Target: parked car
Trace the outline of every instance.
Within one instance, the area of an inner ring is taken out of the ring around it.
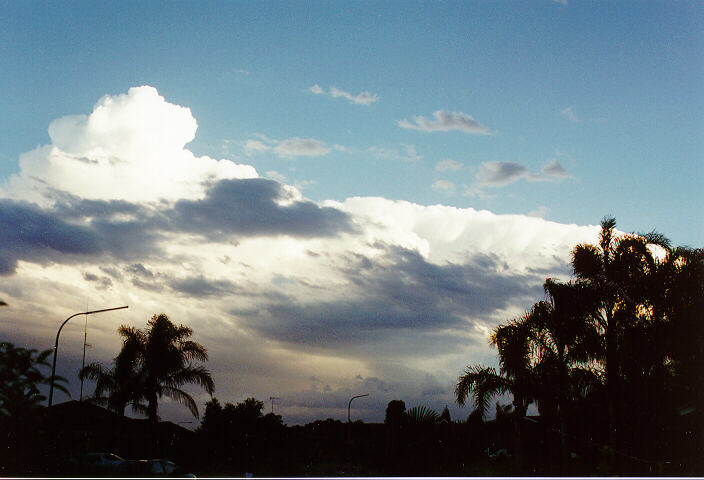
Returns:
[[[495,452],[488,455],[491,460],[495,460],[503,458],[508,458],[512,456],[510,452],[506,449],[502,448],[495,451]]]
[[[95,474],[115,473],[119,467],[125,460],[117,455],[112,453],[87,453],[76,458],[78,467],[81,472]]]
[[[128,477],[175,477],[196,478],[194,474],[188,473],[183,469],[170,460],[162,459],[142,459],[140,460],[126,460],[120,464],[116,472],[118,475]]]

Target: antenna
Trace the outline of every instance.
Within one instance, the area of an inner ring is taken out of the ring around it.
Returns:
[[[274,411],[274,400],[278,400],[281,398],[277,397],[269,397],[269,398],[271,401],[271,412],[273,415]]]
[[[85,315],[84,334],[83,352],[82,361],[82,365],[81,372],[85,367],[86,346],[91,346],[87,344],[87,320],[88,314]],[[83,387],[84,380],[83,375],[81,375],[80,394],[79,401],[82,401]]]

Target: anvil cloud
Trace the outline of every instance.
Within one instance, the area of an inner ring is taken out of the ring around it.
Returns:
[[[354,197],[341,201],[313,202],[293,186],[260,177],[253,166],[196,155],[187,148],[198,126],[189,109],[170,103],[153,88],[145,86],[99,99],[92,113],[59,118],[49,125],[50,142],[20,156],[20,171],[0,187],[0,296],[9,303],[0,331],[4,339],[38,348],[48,348],[58,321],[71,312],[129,303],[130,310],[88,321],[92,360],[109,362],[121,345],[115,329],[122,323],[143,327],[150,315],[162,311],[194,329],[196,339],[208,347],[219,399],[236,402],[250,395],[282,397],[280,411],[288,424],[341,415],[346,397],[361,388],[371,392],[366,419],[381,421],[387,401],[403,397],[408,405],[424,403],[437,409],[452,402],[452,384],[466,363],[492,360],[493,354],[486,344],[486,333],[497,323],[519,313],[541,296],[541,285],[546,276],[567,276],[569,251],[578,242],[594,240],[596,228],[565,225],[520,215],[503,215],[439,205],[428,206],[377,197]],[[82,341],[82,325],[75,324],[63,333],[60,373],[74,380]],[[468,116],[443,117],[420,125],[427,130],[458,128],[474,133],[488,133]],[[162,415],[177,420],[186,413],[165,402]],[[556,162],[548,173],[561,174]]]

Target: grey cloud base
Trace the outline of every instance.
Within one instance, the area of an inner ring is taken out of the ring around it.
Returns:
[[[280,183],[262,179],[223,180],[210,185],[203,200],[181,200],[172,205],[160,204],[154,208],[122,201],[86,200],[64,194],[59,196],[54,207],[45,209],[33,204],[4,199],[0,201],[0,274],[6,275],[14,273],[18,259],[42,263],[52,262],[71,263],[93,259],[103,254],[122,261],[136,261],[159,253],[157,243],[172,233],[190,233],[212,240],[221,240],[231,236],[249,237],[286,235],[301,238],[328,237],[354,230],[347,214],[331,207],[321,207],[310,201],[292,199]]]
[[[435,265],[425,260],[418,252],[394,246],[379,246],[385,253],[373,259],[358,257],[339,271],[351,285],[345,299],[304,304],[293,298],[280,299],[270,302],[257,311],[249,311],[240,318],[243,324],[263,337],[290,344],[304,344],[310,347],[336,348],[373,342],[396,335],[401,331],[430,334],[448,329],[468,329],[471,319],[487,318],[491,313],[517,301],[521,302],[539,295],[543,276],[531,274],[499,274],[500,259],[485,255],[475,255],[462,264]],[[449,336],[445,339],[453,343],[460,340]]]

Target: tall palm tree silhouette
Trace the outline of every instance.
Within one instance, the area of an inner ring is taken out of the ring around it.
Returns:
[[[561,457],[564,463],[566,456],[566,436],[565,421],[566,411],[570,402],[584,395],[588,389],[599,383],[592,363],[603,356],[601,343],[593,315],[595,298],[593,291],[587,284],[578,282],[562,283],[548,278],[543,286],[548,299],[535,303],[527,317],[532,346],[537,357],[536,372],[538,381],[536,395],[541,414],[546,414],[545,410],[554,410],[559,428]]]
[[[157,421],[158,398],[165,396],[184,404],[194,416],[198,418],[198,410],[194,398],[180,388],[185,384],[196,383],[212,395],[214,391],[214,382],[209,372],[205,367],[193,364],[194,361],[207,361],[208,357],[206,348],[200,344],[187,339],[194,333],[192,329],[183,325],[175,326],[164,313],[152,316],[148,324],[146,331],[138,335],[141,339],[141,368],[144,381],[144,392],[147,402],[147,414],[150,420]],[[119,329],[121,334],[137,334],[133,328],[124,326]]]
[[[648,244],[663,244],[663,238],[657,235],[639,235],[629,234],[617,236],[615,231],[616,221],[612,216],[602,219],[598,245],[580,244],[572,250],[572,266],[577,279],[589,284],[597,292],[598,306],[595,310],[595,317],[604,339],[604,370],[608,408],[609,442],[612,448],[617,447],[618,438],[617,431],[618,412],[622,395],[620,381],[622,360],[619,350],[620,332],[628,322],[632,322],[636,318],[640,305],[647,301],[647,293],[648,277],[656,267],[655,259],[648,248]]]
[[[141,349],[142,335],[131,331],[123,335],[123,347],[114,359],[112,368],[107,369],[98,363],[92,363],[83,368],[79,373],[79,378],[92,380],[96,382],[95,388],[91,402],[106,406],[110,409],[119,413],[121,417],[125,417],[125,409],[128,404],[139,413],[146,414],[146,406],[143,402],[144,396],[144,384],[143,377],[139,369],[139,361]]]
[[[500,367],[498,374],[495,368],[478,365],[469,366],[458,380],[455,390],[455,395],[459,405],[464,405],[467,399],[471,396],[477,410],[484,416],[488,408],[490,400],[496,396],[510,392],[513,396],[513,409],[515,448],[515,456],[518,467],[522,465],[522,454],[521,423],[529,405],[532,400],[535,387],[535,381],[529,342],[530,338],[530,333],[527,314],[496,328],[490,338],[490,342],[498,348]]]
[[[188,339],[193,333],[192,328],[181,325],[174,325],[165,313],[152,316],[145,330],[123,325],[119,327],[118,332],[123,338],[123,345],[111,368],[107,369],[96,363],[86,366],[79,375],[96,381],[96,388],[91,401],[105,405],[124,416],[125,406],[130,405],[138,412],[144,414],[152,421],[158,421],[158,403],[160,398],[165,396],[183,404],[198,418],[198,409],[194,398],[181,388],[184,384],[197,383],[211,395],[214,391],[214,383],[209,371],[203,366],[193,363],[208,361],[207,349],[202,345]]]

